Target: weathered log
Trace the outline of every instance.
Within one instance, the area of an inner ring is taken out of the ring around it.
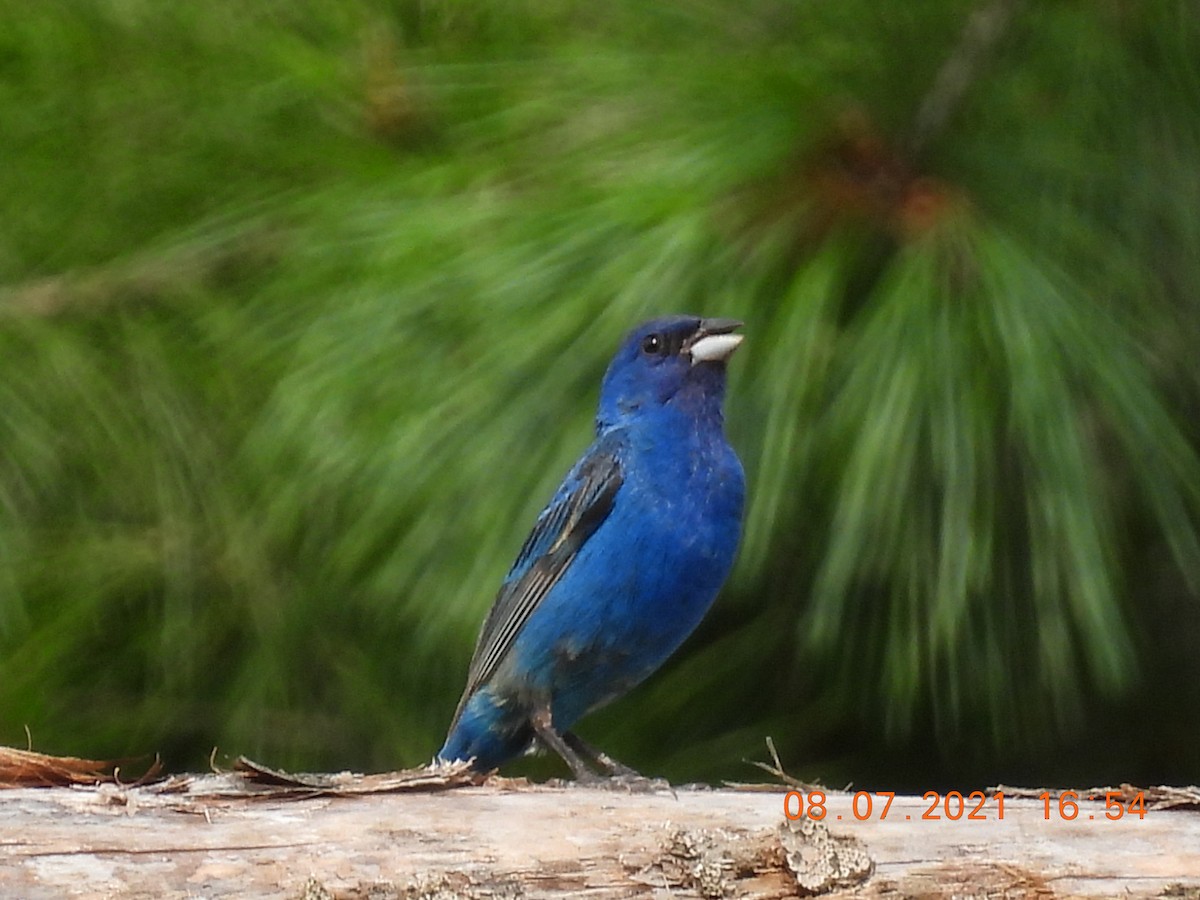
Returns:
[[[993,797],[977,809],[983,819],[966,818],[979,801],[937,806],[938,819],[927,819],[931,800],[897,796],[882,819],[885,797],[829,792],[823,822],[785,818],[785,791],[677,789],[642,793],[573,786],[541,786],[495,778],[482,785],[401,773],[396,776],[346,777],[256,784],[231,774],[169,780],[159,785],[29,788],[0,791],[0,898],[253,897],[322,900],[330,898],[791,897],[818,894],[859,897],[1020,896],[1200,897],[1200,811],[1154,809],[1109,820],[1103,802],[1080,802],[1074,820],[1066,820],[1055,799],[1048,821],[1041,799],[1006,797],[1002,821]],[[804,794],[791,796],[788,812],[797,817]]]

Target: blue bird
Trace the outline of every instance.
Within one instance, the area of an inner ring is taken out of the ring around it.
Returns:
[[[580,781],[596,778],[588,763],[610,775],[633,776],[637,774],[586,744],[569,730],[583,715],[623,695],[657,669],[699,624],[729,573],[740,536],[744,496],[744,470],[722,431],[727,360],[741,342],[740,321],[674,315],[647,322],[627,335],[603,379],[594,440],[539,516],[502,585],[482,626],[463,692],[438,759],[471,760],[476,771],[491,771],[528,748],[536,738],[563,758]]]

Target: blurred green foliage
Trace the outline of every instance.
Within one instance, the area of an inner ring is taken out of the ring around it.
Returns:
[[[441,741],[484,610],[537,511],[589,438],[598,379],[621,332],[651,313],[694,311],[745,318],[748,341],[733,368],[728,427],[750,473],[751,503],[739,567],[712,615],[666,671],[582,729],[631,764],[678,778],[748,778],[769,734],[799,776],[929,789],[954,779],[1200,780],[1200,429],[1200,3],[1084,0],[1019,5],[985,48],[963,37],[982,4],[672,0],[664,4],[385,0],[165,4],[141,0],[0,1],[0,617],[0,741],[88,755],[162,751],[170,768],[202,766],[212,746],[287,767],[388,768],[426,761]],[[954,54],[967,61],[958,94],[939,95]]]

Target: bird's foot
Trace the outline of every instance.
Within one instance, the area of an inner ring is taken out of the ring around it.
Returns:
[[[578,756],[583,758],[595,768],[612,777],[622,777],[636,779],[642,777],[637,771],[594,747],[572,732],[565,732],[562,736],[563,740]]]
[[[646,777],[632,771],[628,774],[610,776],[589,771],[583,774],[578,774],[572,779],[551,779],[546,782],[547,786],[559,788],[581,788],[638,794],[670,792],[673,796],[677,796],[675,788],[666,779]]]
[[[597,752],[596,761],[601,769],[612,779],[627,779],[634,780],[641,779],[646,780],[639,772],[602,752]]]
[[[575,778],[575,785],[634,793],[649,793],[667,790],[675,793],[667,780],[648,778],[593,747],[571,732],[558,733],[552,726],[549,707],[543,707],[531,717],[530,722],[535,732],[546,746],[550,747],[568,764]],[[602,774],[594,771],[592,767],[602,770]]]
[[[674,796],[675,790],[666,779],[644,776],[624,766],[626,772],[609,776],[597,776],[593,779],[583,783],[588,786],[608,790],[629,793],[654,793],[669,792]]]

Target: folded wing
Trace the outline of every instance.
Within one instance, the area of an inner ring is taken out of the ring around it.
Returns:
[[[569,474],[548,506],[543,510],[501,587],[483,626],[468,673],[467,684],[454,716],[455,723],[472,694],[490,679],[507,655],[530,616],[572,563],[581,548],[610,514],[623,479],[620,461],[621,438],[619,433],[611,433],[597,441]]]

